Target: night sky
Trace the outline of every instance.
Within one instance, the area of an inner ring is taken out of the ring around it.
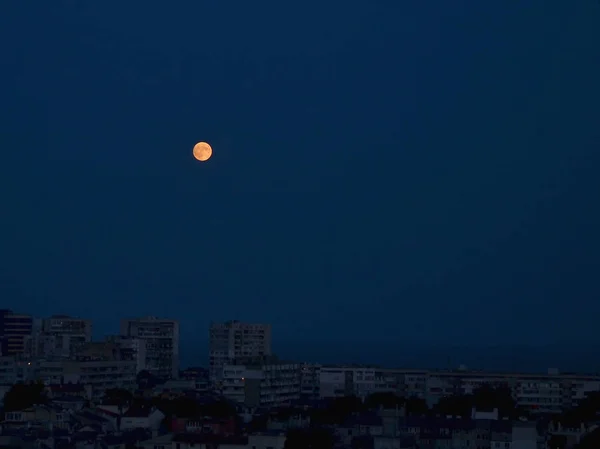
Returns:
[[[0,7],[0,299],[3,307],[40,316],[61,313],[93,318],[96,336],[117,332],[121,317],[151,315],[180,319],[185,356],[205,363],[208,322],[232,319],[273,323],[274,347],[284,356],[345,347],[345,356],[358,358],[379,342],[388,341],[385,351],[400,352],[438,345],[541,345],[579,341],[599,345],[600,163],[600,4],[597,0],[545,1],[352,0],[327,2],[237,1],[4,1]],[[210,141],[215,153],[206,164],[194,160],[190,150],[199,140]]]

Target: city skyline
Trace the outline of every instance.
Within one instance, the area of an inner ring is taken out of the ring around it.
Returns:
[[[309,344],[305,341],[281,341],[276,334],[266,354],[273,354],[286,360],[327,365],[356,363],[389,368],[440,369],[456,369],[460,366],[465,366],[469,369],[496,372],[518,372],[543,373],[550,369],[557,369],[562,372],[572,372],[593,374],[600,373],[600,364],[595,361],[599,346],[590,343],[573,341],[546,345],[462,345],[434,345],[387,341],[322,343],[318,345]],[[210,350],[210,325],[206,330],[205,338],[192,341],[179,339],[179,350],[177,357],[179,369],[197,366],[210,368],[209,356]],[[172,318],[142,316],[135,318],[115,318],[118,324],[113,331],[100,332],[93,327],[93,320],[64,314],[54,314],[48,317],[32,317],[34,322],[42,319],[49,320],[62,317],[77,321],[89,321],[95,332],[88,337],[95,341],[113,341],[123,335],[123,321],[151,320],[171,322]],[[254,326],[259,324],[233,319],[218,323],[211,320],[211,324],[226,324],[231,321]],[[17,316],[29,316],[17,312]],[[272,328],[272,324],[260,324]]]
[[[337,2],[120,1],[4,2],[0,18],[2,50],[0,134],[0,445],[18,449],[300,449],[310,447],[322,449],[596,449],[600,447],[600,284],[597,280],[600,263],[600,125],[600,1],[352,0]]]

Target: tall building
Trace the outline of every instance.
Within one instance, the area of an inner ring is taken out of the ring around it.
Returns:
[[[149,371],[156,376],[164,378],[177,378],[179,373],[179,322],[175,320],[163,319],[152,317],[146,317],[137,319],[126,319],[121,321],[121,336],[134,337],[145,341],[145,369]]]
[[[252,357],[263,357],[272,355],[271,340],[271,324],[260,324],[244,323],[237,321],[229,321],[224,323],[211,323],[209,334],[209,372],[210,380],[213,384],[219,382],[223,377],[223,366],[233,363],[234,359]]]
[[[0,311],[0,355],[7,356],[21,355],[24,353],[26,340],[32,333],[33,325],[33,318],[28,315],[15,314],[10,310],[4,309]]]
[[[65,315],[55,315],[48,318],[43,319],[39,322],[36,320],[33,327],[33,332],[26,342],[26,352],[29,357],[34,358],[66,358],[70,357],[86,344],[90,342],[92,337],[92,321]]]
[[[0,357],[5,356],[6,356],[6,342],[4,333],[5,329],[5,322],[6,316],[12,314],[12,311],[7,309],[0,309]]]

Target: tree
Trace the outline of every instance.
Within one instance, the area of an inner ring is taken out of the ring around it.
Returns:
[[[421,398],[415,396],[411,396],[405,401],[406,412],[408,416],[419,416],[424,415],[428,413],[429,409],[425,400]]]
[[[596,449],[600,448],[600,427],[587,434],[581,439],[580,443],[575,446],[575,449]]]
[[[150,389],[155,387],[161,384],[161,380],[147,370],[142,370],[136,375],[136,380],[137,384],[140,389]]]
[[[314,428],[312,429],[290,429],[287,433],[284,448],[287,449],[330,449],[334,447],[335,439],[330,431],[323,429]]]
[[[479,410],[489,410],[498,409],[499,415],[503,417],[514,417],[516,409],[516,402],[513,398],[511,388],[507,385],[493,386],[486,384],[474,391],[473,398],[473,406]]]
[[[158,398],[153,400],[155,406],[168,416],[175,416],[185,418],[195,417],[200,414],[200,406],[195,400],[184,397],[180,397],[172,400]]]
[[[581,400],[577,407],[575,407],[574,411],[574,415],[578,417],[581,422],[587,422],[596,420],[599,412],[600,414],[600,392],[594,391],[592,392],[588,392],[583,400]]]
[[[474,408],[479,411],[490,411],[497,409],[500,416],[516,419],[523,414],[516,406],[516,402],[512,397],[512,392],[509,386],[493,386],[485,384],[474,391],[473,395],[454,395],[441,398],[433,408],[435,413],[442,415],[446,415],[459,416],[467,418],[471,416],[472,410]]]
[[[551,435],[547,441],[547,445],[548,449],[566,449],[568,446],[568,440],[566,436],[564,435]]]
[[[262,432],[267,430],[268,426],[268,415],[264,414],[254,416],[248,425],[249,432],[253,433],[256,432]]]
[[[218,401],[202,405],[199,410],[203,415],[212,417],[213,418],[229,418],[237,416],[237,412],[234,406],[230,403],[223,400]]]
[[[103,405],[114,405],[123,406],[131,403],[133,399],[132,393],[127,390],[119,388],[113,388],[105,391],[102,401]]]
[[[459,416],[465,418],[469,418],[471,415],[473,403],[473,397],[469,395],[454,395],[450,396],[441,397],[437,404],[433,407],[433,411],[437,414],[448,416]]]
[[[333,413],[337,413],[347,415],[363,411],[364,409],[364,405],[361,399],[353,395],[349,396],[345,396],[333,399],[330,404],[329,408]]]
[[[39,405],[47,403],[48,399],[45,393],[45,386],[42,382],[26,383],[19,382],[11,387],[11,389],[4,395],[4,408],[6,412],[17,411],[23,410],[35,405]]]
[[[405,399],[391,392],[386,392],[382,393],[374,393],[368,396],[365,401],[365,407],[369,409],[377,409],[381,407],[385,409],[394,409],[403,406],[405,402]]]

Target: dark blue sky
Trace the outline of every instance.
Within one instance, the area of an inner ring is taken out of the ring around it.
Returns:
[[[65,313],[93,318],[98,335],[116,331],[120,317],[152,314],[180,319],[185,344],[198,340],[203,357],[208,321],[234,318],[272,323],[278,349],[307,340],[311,345],[364,344],[386,339],[402,345],[537,344],[588,340],[598,344],[600,220],[600,2],[591,0],[563,1],[306,1],[297,6],[279,1],[80,2],[64,1],[5,2],[0,8],[0,39],[2,46],[0,129],[0,296],[3,306],[38,315]],[[204,165],[191,158],[191,146],[201,139],[213,144],[214,157]]]

